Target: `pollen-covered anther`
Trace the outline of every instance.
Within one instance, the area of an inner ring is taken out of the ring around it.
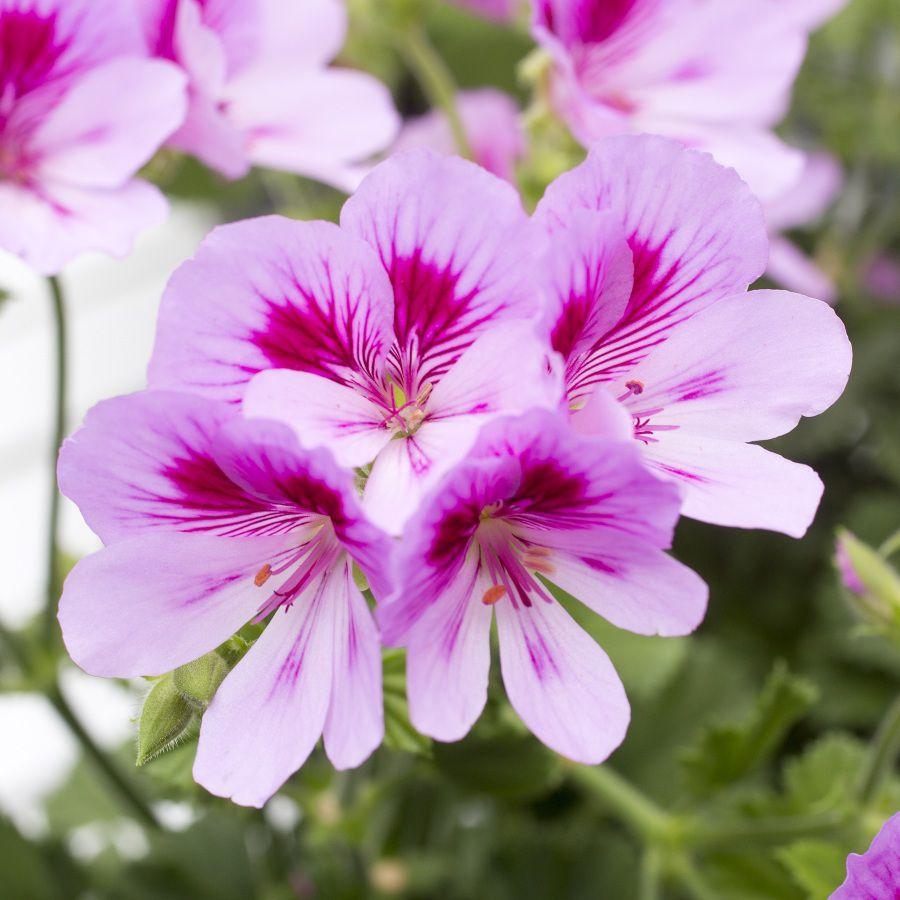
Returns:
[[[555,567],[550,563],[546,557],[542,555],[538,556],[534,556],[526,553],[523,557],[523,563],[526,568],[549,576],[555,573]]]
[[[417,406],[421,406],[426,403],[432,392],[434,387],[433,382],[426,382],[422,387],[416,399]]]
[[[482,602],[484,605],[491,606],[495,604],[499,601],[506,595],[507,591],[506,587],[502,585],[494,585],[486,590],[482,598]]]
[[[271,564],[265,563],[256,574],[254,578],[254,584],[258,587],[262,587],[269,579],[272,573]]]

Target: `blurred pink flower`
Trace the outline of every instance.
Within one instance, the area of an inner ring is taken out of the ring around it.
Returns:
[[[822,213],[840,186],[840,169],[821,155],[810,158],[781,141],[771,130],[787,110],[791,88],[806,51],[808,33],[845,4],[847,0],[752,0],[575,0],[535,0],[534,36],[554,57],[550,94],[557,110],[580,142],[588,147],[603,137],[627,132],[658,134],[675,138],[687,146],[708,151],[723,165],[734,167],[770,211],[773,231],[800,225]],[[784,286],[833,301],[835,290],[829,279],[785,239],[773,240],[769,275]],[[778,218],[788,218],[792,221],[776,224]],[[798,210],[811,206],[801,217]]]
[[[190,77],[190,106],[186,122],[170,143],[232,179],[244,176],[252,164],[291,171],[352,191],[361,176],[356,165],[386,147],[394,138],[400,123],[388,90],[368,73],[326,67],[342,46],[346,31],[346,14],[341,0],[203,0],[148,0],[141,6],[147,43],[153,54],[177,62]]]
[[[83,427],[63,445],[59,465],[60,484],[107,547],[79,562],[66,580],[59,613],[65,644],[74,661],[89,673],[109,677],[159,676],[216,648],[250,620],[258,621],[275,612],[259,639],[221,685],[203,718],[194,775],[209,791],[247,805],[261,806],[304,761],[323,733],[326,752],[337,769],[357,766],[380,744],[383,733],[380,642],[366,602],[353,580],[352,565],[357,562],[381,597],[387,592],[392,548],[389,538],[368,522],[359,507],[351,474],[338,468],[328,450],[302,451],[288,429],[276,423],[246,421],[227,405],[183,394],[152,392],[106,401],[91,410]]]
[[[815,472],[748,442],[771,439],[792,430],[802,416],[818,415],[836,401],[847,383],[852,353],[843,324],[825,303],[785,292],[746,290],[765,268],[767,240],[761,206],[733,171],[721,167],[710,158],[664,138],[624,136],[602,141],[591,151],[586,162],[551,184],[534,215],[552,237],[547,266],[548,324],[553,346],[565,358],[567,390],[575,427],[590,433],[599,417],[605,428],[608,403],[618,399],[632,416],[633,433],[653,471],[682,485],[684,514],[714,524],[771,529],[800,537],[813,519],[823,488]]]
[[[846,538],[839,537],[836,542],[835,549],[835,561],[843,586],[852,593],[861,596],[866,594],[867,590],[854,565],[846,544]]]
[[[385,642],[407,646],[407,680],[411,721],[418,730],[441,741],[461,740],[477,719],[487,699],[491,620],[496,613],[503,679],[510,702],[528,727],[549,747],[575,761],[591,764],[602,762],[622,741],[629,722],[629,705],[615,669],[595,640],[580,629],[544,584],[556,585],[617,626],[640,634],[681,635],[691,632],[704,616],[708,590],[697,575],[666,555],[679,509],[678,490],[652,476],[642,464],[633,442],[620,440],[615,432],[588,440],[576,434],[558,412],[536,410],[516,418],[501,418],[486,425],[468,456],[447,474],[407,526],[398,556],[397,585],[402,587],[378,609]]]
[[[900,886],[900,813],[896,813],[884,824],[866,852],[862,855],[851,853],[847,860],[847,877],[841,886],[830,895],[830,900],[896,900]]]
[[[0,247],[18,255],[42,274],[54,274],[79,253],[95,250],[121,257],[128,253],[138,232],[164,221],[168,205],[156,188],[132,177],[182,121],[185,113],[184,75],[169,63],[146,59],[138,24],[128,4],[115,0],[0,0]]]
[[[863,280],[865,287],[879,299],[888,303],[900,305],[900,261],[887,255],[879,255],[870,260],[865,270]]]
[[[517,0],[449,0],[452,4],[462,7],[491,19],[502,22],[507,21],[514,15],[517,5]]]
[[[515,182],[516,165],[525,155],[527,147],[518,107],[512,97],[496,89],[485,88],[457,94],[457,108],[470,144],[474,161],[497,176],[511,182]],[[395,152],[416,147],[425,147],[450,155],[458,153],[453,134],[445,115],[438,109],[406,122],[394,147]]]
[[[428,486],[472,445],[480,424],[497,415],[560,403],[562,383],[548,365],[549,346],[532,324],[541,307],[533,267],[543,236],[526,217],[514,188],[470,162],[413,149],[379,164],[343,208],[340,228],[327,223],[304,223],[273,217],[225,226],[213,232],[193,259],[176,272],[164,296],[149,377],[152,387],[196,392],[243,405],[246,415],[285,420],[306,445],[329,445],[341,465],[358,468],[373,463],[363,500],[368,511],[385,529],[397,534]]]

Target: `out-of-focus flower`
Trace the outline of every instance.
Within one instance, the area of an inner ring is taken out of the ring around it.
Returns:
[[[525,156],[527,145],[518,107],[512,97],[496,89],[486,88],[457,94],[457,108],[476,163],[499,177],[511,182],[515,181],[516,164]],[[450,125],[443,111],[435,110],[411,120],[403,128],[394,149],[398,152],[415,147],[426,147],[441,153],[453,155],[458,152]]]
[[[517,5],[517,0],[447,0],[453,4],[464,8],[496,21],[505,22],[512,18],[515,13]]]
[[[863,276],[863,282],[866,288],[879,299],[890,304],[900,305],[900,260],[884,255],[878,255],[869,261]]]
[[[766,272],[770,278],[791,290],[832,303],[836,300],[836,289],[832,280],[792,242],[778,233],[805,225],[821,217],[838,195],[843,185],[843,172],[837,161],[827,153],[815,153],[807,156],[803,173],[794,186],[780,197],[767,204],[765,208],[767,222],[770,232],[769,258]]]
[[[288,428],[276,423],[246,421],[227,405],[181,393],[151,392],[100,403],[63,447],[59,467],[60,485],[107,547],[78,563],[66,582],[60,605],[60,621],[69,655],[88,673],[109,677],[158,676],[217,647],[247,622],[275,614],[259,639],[221,685],[203,719],[194,775],[208,790],[259,807],[304,761],[323,732],[326,751],[337,769],[358,765],[382,741],[380,644],[377,630],[351,571],[355,560],[378,595],[386,594],[392,549],[390,540],[367,520],[358,505],[351,474],[340,470],[327,450],[302,451]]]
[[[847,857],[847,877],[841,886],[830,895],[830,900],[896,900],[900,886],[900,813],[896,813],[886,821],[866,852],[863,855],[852,853]]]
[[[590,440],[575,434],[561,414],[537,410],[516,418],[501,418],[485,426],[470,454],[443,479],[409,523],[398,555],[397,592],[378,610],[384,641],[407,646],[407,676],[411,721],[421,732],[443,741],[459,740],[471,728],[484,706],[487,693],[492,615],[496,613],[503,680],[511,703],[528,727],[548,746],[577,762],[600,763],[621,743],[629,721],[629,706],[616,672],[601,647],[576,624],[546,587],[548,582],[564,590],[619,627],[643,634],[682,635],[693,631],[704,615],[708,591],[697,575],[666,555],[679,509],[678,490],[649,474],[632,442],[618,440],[618,432]]]
[[[0,247],[18,255],[42,274],[54,274],[79,253],[97,250],[121,257],[129,252],[137,233],[166,219],[167,203],[156,188],[132,177],[182,121],[185,113],[185,79],[181,72],[169,63],[147,59],[138,24],[128,4],[115,0],[0,0]]]
[[[242,401],[246,415],[286,421],[305,445],[328,445],[342,465],[359,468],[373,463],[363,500],[373,518],[397,534],[429,485],[471,446],[481,424],[496,415],[560,403],[561,381],[548,362],[549,346],[532,325],[541,305],[532,267],[542,245],[540,230],[528,220],[512,187],[469,162],[414,149],[380,164],[343,208],[340,226],[267,218],[218,228],[173,278],[164,297],[150,376],[151,386],[197,392],[232,402]]]
[[[710,157],[663,138],[625,136],[600,142],[585,163],[553,182],[538,207],[535,218],[551,233],[548,324],[554,348],[565,357],[569,405],[576,410],[597,390],[622,402],[632,417],[634,435],[654,471],[682,485],[685,515],[721,525],[768,528],[799,537],[806,531],[818,505],[823,486],[815,472],[747,442],[772,438],[790,431],[802,417],[820,414],[841,395],[849,374],[852,353],[842,323],[825,303],[792,293],[746,290],[765,268],[767,240],[761,207],[735,173],[716,164]],[[604,396],[596,396],[574,418],[575,427],[589,432]]]
[[[850,605],[866,626],[895,640],[900,639],[900,575],[884,555],[861,541],[849,531],[839,529],[835,549],[835,563],[843,585],[847,592]]]
[[[346,32],[346,13],[340,0],[204,0],[147,0],[141,5],[147,44],[154,55],[177,62],[190,77],[190,108],[184,125],[170,140],[171,145],[194,155],[230,179],[244,176],[252,164],[291,171],[352,191],[361,176],[356,165],[386,147],[395,136],[400,123],[387,89],[371,76],[355,71],[326,67],[342,46]]]
[[[805,54],[808,33],[845,4],[846,0],[810,0],[801,3],[762,0],[621,0],[612,4],[601,0],[535,0],[534,37],[555,59],[549,87],[553,106],[585,147],[607,136],[623,133],[653,133],[675,138],[687,146],[708,151],[723,165],[734,167],[766,206],[773,231],[800,225],[821,214],[840,187],[840,171],[830,159],[806,155],[782,142],[770,130],[785,114],[792,85]],[[790,243],[777,237],[773,243],[769,275],[782,285],[831,301],[835,290],[830,280]]]

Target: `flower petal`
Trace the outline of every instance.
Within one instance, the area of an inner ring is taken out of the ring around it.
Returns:
[[[851,363],[851,349],[844,326],[827,303],[783,291],[756,291],[724,299],[673,331],[669,339],[629,373],[629,380],[641,384],[640,392],[629,397],[625,404],[637,419],[650,414],[652,424],[673,425],[699,435],[743,441],[769,439],[790,431],[803,416],[816,416],[836,402],[847,384]]]
[[[392,432],[387,426],[386,421],[389,411],[356,389],[312,373],[276,369],[260,372],[251,380],[244,398],[243,411],[249,418],[265,418],[279,420],[290,426],[305,447],[328,446],[342,466],[357,467],[369,464],[392,438]]]
[[[540,310],[532,267],[542,238],[526,217],[514,187],[472,164],[457,158],[442,157],[423,149],[397,154],[375,168],[342,210],[341,226],[364,239],[376,249],[394,287],[394,324],[400,355],[392,360],[396,375],[407,396],[416,396],[422,384],[437,381],[479,335],[502,320],[529,318]]]
[[[769,260],[766,273],[768,278],[791,291],[820,299],[833,305],[837,299],[837,288],[831,278],[808,256],[794,243],[782,236],[776,236],[771,239]]]
[[[531,607],[517,606],[502,600],[496,607],[503,681],[512,706],[532,732],[550,748],[576,762],[594,764],[604,761],[623,740],[630,720],[629,705],[622,685],[607,655],[568,615],[558,603],[536,602]]]
[[[66,580],[58,612],[64,641],[71,658],[88,673],[108,677],[131,677],[163,674],[216,648],[253,617],[259,602],[253,574],[284,550],[284,536],[232,539],[206,535],[152,532],[123,540],[79,561]]]
[[[260,638],[220,686],[203,718],[193,773],[195,780],[209,791],[243,805],[261,807],[307,759],[321,735],[326,721],[333,683],[332,658],[334,647],[334,624],[333,585],[323,578],[285,612],[276,612]]]
[[[407,644],[407,685],[411,723],[422,733],[440,741],[456,741],[464,737],[478,719],[486,703],[490,662],[490,629],[492,609],[479,601],[490,584],[477,571],[473,563],[462,568],[440,597],[419,620],[409,636]]]
[[[736,527],[770,529],[798,538],[803,536],[813,519],[823,492],[823,485],[817,474],[807,466],[789,461],[756,445],[716,439],[685,430],[661,433],[658,441],[645,447],[645,457],[659,474],[678,483],[683,490],[683,515],[713,524]]]
[[[692,633],[704,618],[709,594],[706,585],[694,572],[654,547],[635,540],[622,540],[610,533],[601,540],[584,541],[580,547],[570,545],[550,558],[548,579],[619,628],[646,635],[677,636]]]
[[[351,570],[347,565],[342,573],[334,572],[335,583],[329,601],[334,607],[333,681],[331,698],[324,730],[324,742],[327,755],[336,770],[357,767],[380,745],[384,734],[381,646],[379,634],[365,600],[353,581]]]
[[[573,209],[608,210],[621,220],[634,260],[634,287],[625,315],[597,349],[594,381],[604,380],[627,371],[667,337],[674,325],[722,298],[742,291],[763,272],[766,263],[767,239],[761,206],[734,172],[717,165],[708,155],[685,149],[671,140],[648,136],[611,138],[596,145],[582,165],[558,178],[548,189],[537,210],[536,219],[551,232],[567,227]]]
[[[232,402],[240,401],[252,375],[269,368],[284,368],[315,373],[342,383],[366,383],[379,376],[393,339],[391,287],[375,255],[367,245],[326,222],[302,223],[279,217],[267,217],[218,227],[204,241],[194,258],[181,266],[170,281],[162,302],[156,344],[149,371],[150,387],[183,389]]]

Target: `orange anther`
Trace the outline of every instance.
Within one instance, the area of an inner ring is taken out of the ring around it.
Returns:
[[[483,604],[490,606],[493,605],[503,598],[506,593],[506,588],[501,585],[494,585],[485,591],[482,600]]]
[[[266,563],[262,567],[256,574],[254,578],[254,582],[257,587],[263,586],[269,578],[272,570],[270,564]]]

